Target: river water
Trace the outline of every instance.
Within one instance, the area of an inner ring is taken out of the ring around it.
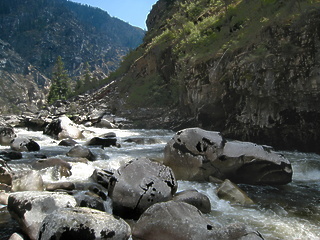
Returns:
[[[212,207],[211,213],[207,215],[211,221],[222,226],[228,224],[236,222],[242,222],[261,233],[264,238],[270,240],[278,239],[301,240],[320,240],[320,156],[312,153],[290,152],[280,152],[291,161],[294,173],[292,183],[284,186],[255,186],[240,184],[239,186],[254,200],[255,204],[251,206],[240,206],[218,198],[215,193],[219,186],[215,184],[184,181],[178,181],[178,191],[189,189],[195,189],[207,195],[210,199]],[[147,157],[159,160],[163,159],[163,150],[166,144],[174,134],[174,132],[165,130],[116,130],[92,128],[86,128],[84,134],[87,139],[107,133],[111,131],[116,133],[120,148],[91,148],[92,152],[98,157],[97,161],[87,163],[72,163],[72,176],[58,180],[59,181],[87,182],[95,168],[110,169],[116,169],[125,162],[138,157]],[[16,130],[18,136],[27,136],[34,139],[41,147],[40,153],[50,156],[65,155],[70,148],[57,146],[59,142],[39,132],[29,132],[23,129]],[[17,231],[18,227],[11,219],[5,207],[0,205],[0,239],[7,240],[13,231]],[[34,152],[32,153],[23,153],[23,159],[11,161],[8,165],[16,171],[30,169],[29,163],[34,159]],[[146,139],[146,144],[126,143],[127,138],[141,138]],[[43,173],[44,182],[57,181],[49,170]],[[0,150],[9,148],[0,145]],[[85,143],[84,139],[78,143]]]

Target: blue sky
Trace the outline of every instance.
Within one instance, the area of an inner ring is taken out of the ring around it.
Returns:
[[[143,29],[147,29],[145,23],[147,16],[150,11],[152,7],[158,0],[71,0],[71,1],[89,5],[91,6],[100,8],[108,12],[111,16],[116,17],[134,26],[139,27]]]

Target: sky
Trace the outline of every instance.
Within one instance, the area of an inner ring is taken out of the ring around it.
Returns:
[[[147,16],[150,11],[152,7],[158,0],[70,0],[79,3],[86,4],[91,6],[100,8],[108,12],[112,17],[116,17],[124,21],[129,23],[131,25],[139,27],[143,29],[148,30],[145,23]]]

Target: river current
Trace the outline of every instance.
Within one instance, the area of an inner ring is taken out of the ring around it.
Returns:
[[[312,153],[290,152],[280,152],[292,162],[294,174],[293,180],[290,184],[282,186],[255,186],[242,184],[238,185],[254,200],[255,204],[251,206],[242,206],[219,199],[216,195],[216,191],[219,185],[212,183],[204,183],[185,181],[178,181],[178,191],[189,189],[196,189],[209,197],[212,205],[212,212],[206,216],[213,222],[222,226],[236,222],[241,222],[260,232],[265,239],[272,240],[278,239],[301,240],[320,240],[320,156]],[[88,182],[95,168],[108,169],[116,169],[126,162],[138,157],[146,157],[159,160],[163,159],[163,150],[166,144],[174,134],[174,132],[165,130],[127,130],[91,128],[86,128],[84,132],[86,139],[78,142],[83,144],[87,140],[105,133],[112,132],[116,134],[120,148],[90,148],[97,157],[97,161],[86,163],[72,163],[72,176],[57,181]],[[24,129],[16,129],[17,136],[26,136],[36,141],[41,147],[40,153],[49,156],[64,155],[69,151],[70,147],[57,146],[59,142],[39,132],[30,132]],[[13,231],[17,231],[18,227],[10,217],[5,206],[0,206],[0,240],[7,240]],[[30,153],[23,153],[23,159],[10,161],[9,166],[16,171],[30,169],[30,163],[34,158],[35,152]],[[42,171],[44,181],[48,182],[57,180],[52,171]],[[124,141],[129,138],[139,138],[146,139],[145,144]],[[8,147],[0,146],[0,150],[8,149]]]

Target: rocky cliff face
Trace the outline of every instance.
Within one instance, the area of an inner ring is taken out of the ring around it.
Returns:
[[[320,54],[320,5],[314,1],[231,1],[229,5],[215,3],[215,1],[169,1],[159,0],[150,13],[147,21],[149,29],[144,44],[135,52],[139,56],[129,63],[125,63],[128,67],[116,81],[118,95],[122,97],[122,106],[117,105],[118,113],[129,117],[145,127],[170,127],[175,129],[188,126],[199,126],[207,129],[219,131],[230,138],[272,145],[277,148],[319,152],[318,147],[320,140],[320,111],[317,105],[320,97]],[[137,96],[144,96],[142,102]]]
[[[50,80],[41,73],[33,66],[27,62],[18,54],[17,54],[9,43],[5,42],[0,39],[0,90],[1,94],[0,99],[0,112],[3,113],[18,111],[29,111],[34,112],[45,103],[45,96]]]
[[[62,57],[65,66],[71,76],[78,76],[83,73],[87,62],[91,71],[101,78],[108,76],[110,72],[115,70],[126,53],[140,44],[144,35],[144,30],[132,26],[118,19],[111,17],[108,13],[96,8],[82,5],[64,0],[13,0],[11,1],[0,1],[0,39],[4,42],[10,44],[10,52],[0,47],[1,61],[7,62],[6,67],[2,69],[1,83],[4,84],[13,80],[8,77],[13,71],[9,64],[17,55],[22,63],[23,72],[18,69],[19,75],[15,84],[27,89],[32,87],[26,85],[34,76],[28,72],[24,71],[30,65],[33,69],[37,69],[38,73],[43,76],[46,80],[36,77],[32,81],[37,84],[40,92],[36,91],[38,95],[42,95],[46,93],[41,89],[51,83],[46,79],[51,77],[53,67],[58,56]],[[34,102],[33,98],[27,99],[28,94],[23,96],[10,96],[10,103],[15,106],[17,102],[11,102],[11,98],[20,98],[19,102]],[[11,91],[16,91],[9,85],[5,86]],[[6,105],[8,99],[3,98],[2,102]],[[43,96],[41,97],[39,101],[43,101]]]

